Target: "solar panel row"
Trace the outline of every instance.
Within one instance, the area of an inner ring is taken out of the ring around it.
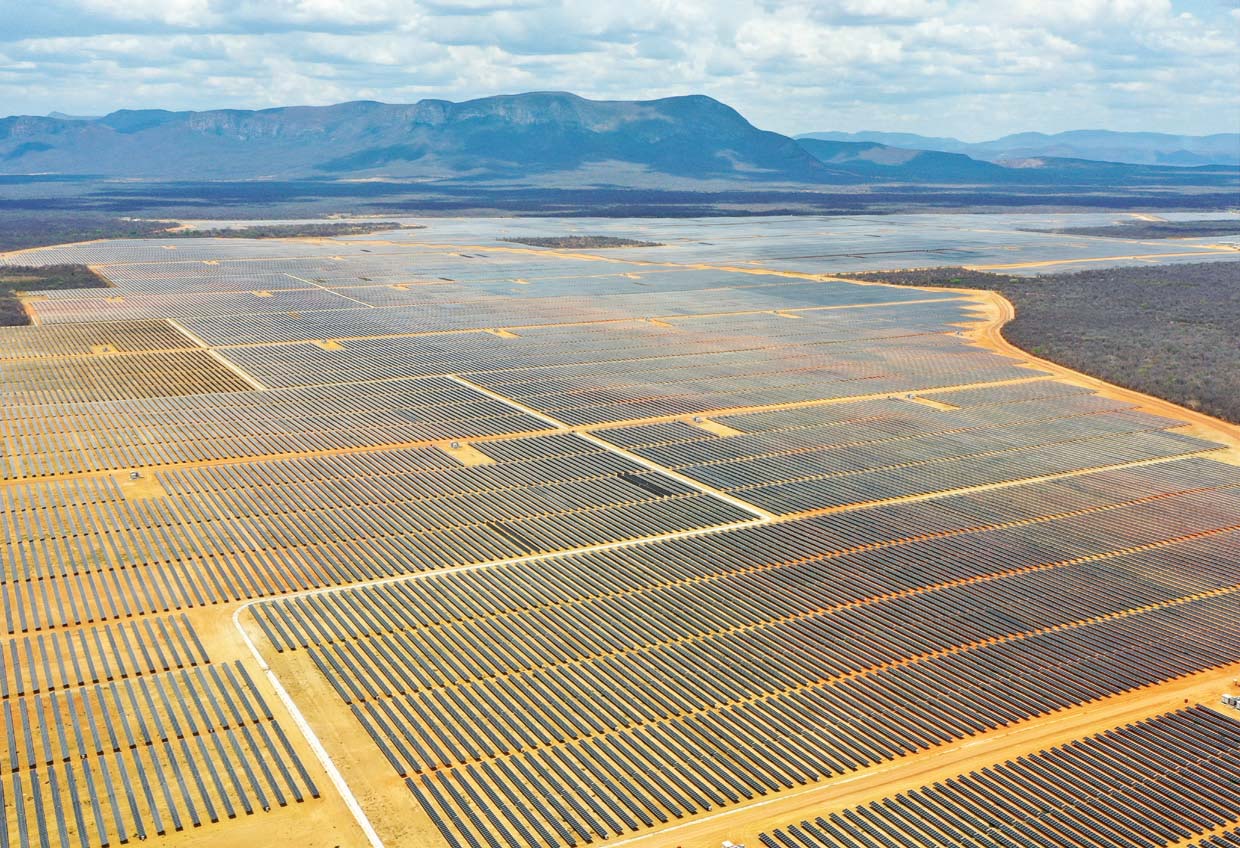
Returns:
[[[339,327],[313,327],[305,331],[311,338],[335,340],[330,350],[315,344],[257,345],[222,349],[221,354],[272,387],[428,374],[452,373],[562,367],[531,374],[553,389],[563,380],[570,380],[583,364],[651,359],[645,368],[660,366],[685,378],[760,372],[764,363],[816,365],[845,361],[847,348],[836,348],[836,343],[852,340],[942,333],[944,321],[964,318],[961,302],[945,301],[938,310],[924,304],[915,314],[907,309],[879,318],[852,310],[820,312],[817,320],[776,319],[778,326],[760,328],[707,326],[692,320],[668,326],[641,321],[622,321],[576,326],[521,328],[518,334],[505,338],[490,334],[429,335],[389,338],[392,329],[375,325],[368,330],[385,338],[349,340]],[[807,324],[813,332],[792,332]]]
[[[161,320],[135,322],[118,322],[25,327],[0,327],[0,360],[15,359],[38,359],[50,357],[85,355],[101,350],[125,353],[195,349],[199,346],[169,322]]]
[[[56,358],[24,359],[0,363],[0,404],[33,405],[67,403],[81,403],[142,398],[246,391],[252,388],[251,384],[207,351],[194,349],[147,353],[112,354]]]
[[[53,488],[43,483],[23,499],[20,489],[9,489],[8,515],[12,529],[4,544],[1,588],[8,632],[21,632],[269,595],[464,564],[512,558],[748,520],[751,514],[573,436],[571,454],[564,437],[552,437],[561,447],[558,457],[520,456],[521,447],[538,454],[540,438],[521,440],[511,460],[465,468],[455,462],[450,449],[421,448],[156,472],[160,496],[134,500],[117,491],[84,490],[61,484],[53,508],[34,508]]]
[[[1038,848],[1065,845],[1114,846],[1165,846],[1195,836],[1240,817],[1240,796],[1233,773],[1240,762],[1240,722],[1198,705],[1110,731],[855,808],[830,813],[759,837],[766,848],[885,848],[959,846]],[[1235,831],[1208,838],[1198,845],[1219,847],[1235,844]]]
[[[722,416],[719,420],[743,432],[723,437],[685,424],[664,424],[599,430],[597,435],[644,458],[774,512],[786,514],[1055,474],[1213,448],[1213,444],[1178,434],[1157,432],[1178,422],[1123,409],[1124,405],[1091,396],[1066,397],[944,411],[895,400],[757,413],[758,423],[746,422],[747,416]]]
[[[85,629],[44,633],[0,640],[0,704],[4,721],[4,755],[10,775],[0,823],[0,842],[15,846],[103,846],[170,833],[317,797],[319,790],[241,663],[212,664],[196,631],[185,616],[140,619]]]
[[[543,422],[446,377],[362,384],[96,402],[8,406],[1,425],[9,449],[0,458],[0,478],[13,479],[289,454],[478,437],[490,437],[548,429]]]
[[[831,346],[820,365],[776,356],[768,365],[759,354],[748,367],[740,358],[726,364],[724,373],[692,373],[693,362],[590,364],[559,369],[528,369],[465,374],[473,382],[573,426],[587,426],[646,418],[665,417],[740,408],[852,398],[963,385],[968,383],[1025,379],[1039,373],[1011,365],[1009,360],[957,345],[948,349],[934,337],[917,337],[883,345],[887,352],[877,356],[869,345]],[[711,361],[699,363],[709,369]]]
[[[761,564],[789,546],[814,549],[815,519],[537,563],[537,594],[517,567],[441,576],[258,605],[255,616],[275,645],[308,654],[423,803],[430,804],[449,844],[499,843],[568,844],[633,831],[700,810],[726,805],[1095,697],[1240,658],[1240,633],[1232,615],[1236,578],[1229,564],[1240,549],[1240,533],[1233,531],[1240,495],[1231,489],[1166,497],[1028,524],[841,554],[823,551],[756,568],[728,559],[749,555]],[[478,819],[470,793],[506,798],[503,822]],[[919,691],[916,705],[887,706],[896,691]],[[1183,647],[1172,657],[1155,648],[1170,638]],[[661,574],[647,589],[643,583],[652,568]],[[1154,530],[1179,534],[1160,544]]]

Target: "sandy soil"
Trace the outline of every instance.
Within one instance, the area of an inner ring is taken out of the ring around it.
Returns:
[[[632,839],[617,839],[607,844],[660,848],[720,845],[724,839],[755,845],[758,832],[910,788],[1194,702],[1216,704],[1221,692],[1240,688],[1239,664],[1150,687],[1028,721],[800,789],[776,794],[757,802],[706,815]],[[191,610],[188,614],[214,662],[242,661],[323,795],[321,799],[168,836],[159,845],[200,847],[287,844],[305,848],[366,846],[366,839],[321,763],[266,676],[262,674],[232,616],[241,602]],[[346,779],[351,790],[388,846],[442,846],[442,838],[376,747],[304,653],[276,654],[245,612],[240,617],[247,636],[256,643]],[[1013,346],[1002,335],[1002,326],[1015,315],[1011,304],[995,292],[932,289],[925,301],[941,300],[955,291],[972,299],[980,308],[979,321],[963,326],[971,342],[1014,358],[1032,367],[1028,378],[1004,382],[1016,383],[1049,379],[1044,373],[1133,404],[1146,411],[1183,421],[1185,431],[1228,445],[1231,450],[1211,455],[1240,464],[1240,428],[1165,401],[1112,385],[1033,356]],[[123,489],[136,500],[162,497],[150,468],[139,481],[120,480]],[[824,281],[822,276],[749,267],[682,265],[673,267],[738,271]],[[471,249],[545,255],[546,251],[527,248],[486,246]],[[711,411],[703,412],[697,426],[722,434],[727,428],[710,420]],[[470,464],[487,459],[462,442],[461,455]],[[951,386],[931,391],[920,402],[943,406],[933,395],[966,386]],[[859,401],[862,397],[785,405],[791,407]],[[295,454],[305,456],[355,452],[348,449]],[[604,262],[610,259],[587,254],[556,253]],[[684,414],[642,420],[686,420]],[[901,393],[883,393],[871,397],[895,397]],[[1029,267],[1052,262],[1000,267]],[[667,268],[669,263],[640,263]],[[727,409],[727,415],[751,410]]]
[[[1234,252],[1235,248],[1225,245],[1203,245],[1204,250],[1097,257],[1046,260],[1030,262],[1003,264],[970,265],[965,266],[971,270],[986,271],[994,271],[1101,262],[1142,262],[1167,258],[1193,256],[1218,256],[1220,252]]]
[[[1089,388],[1103,396],[1133,403],[1146,412],[1184,421],[1187,425],[1185,431],[1197,436],[1226,444],[1232,449],[1225,455],[1215,455],[1233,462],[1240,462],[1240,426],[1173,403],[1169,401],[1111,384],[1099,379],[1073,370],[1054,362],[1037,357],[1012,344],[1002,334],[1003,327],[1015,317],[1015,307],[998,292],[973,291],[979,302],[986,305],[991,319],[981,328],[970,334],[980,345],[1002,354],[1025,360],[1029,364],[1051,372],[1064,381]]]
[[[780,793],[755,803],[699,817],[696,821],[664,828],[636,838],[621,838],[605,844],[635,848],[716,848],[726,839],[754,847],[759,833],[844,808],[873,801],[975,769],[1054,746],[1085,736],[1195,703],[1217,706],[1221,694],[1240,687],[1240,663],[1121,695],[986,733],[960,742],[902,758],[796,790]]]
[[[361,804],[384,844],[392,847],[447,848],[447,844],[373,741],[348,710],[305,652],[276,653],[248,614],[242,621],[289,693],[298,705],[347,781],[350,789]],[[353,839],[347,846],[366,846],[365,839],[341,804],[338,815],[352,825]]]
[[[864,769],[856,774],[773,795],[765,799],[720,812],[711,813],[637,837],[612,840],[606,845],[639,848],[715,848],[726,840],[755,846],[759,833],[861,803],[865,803],[1004,760],[1043,749],[1193,703],[1217,704],[1222,693],[1240,691],[1240,663],[1116,696],[979,735],[971,739]],[[985,310],[985,320],[965,331],[976,344],[1051,372],[1060,380],[1089,388],[1104,396],[1133,403],[1141,410],[1185,422],[1185,432],[1228,445],[1231,450],[1211,453],[1210,457],[1240,464],[1240,427],[1155,397],[1125,389],[1031,355],[1004,339],[1001,328],[1016,315],[1012,304],[996,292],[961,289],[933,289],[968,294]]]

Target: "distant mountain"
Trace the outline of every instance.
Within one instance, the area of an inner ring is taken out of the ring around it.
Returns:
[[[893,133],[873,131],[849,132],[810,132],[795,137],[799,140],[817,140],[854,143],[872,143],[899,148],[947,152],[963,152],[970,144],[951,137],[931,137],[908,133]]]
[[[1152,133],[1081,130],[1048,135],[1033,132],[1010,135],[992,141],[969,143],[952,138],[930,137],[904,133],[862,132],[855,133],[827,132],[805,134],[797,138],[860,143],[876,143],[896,147],[966,154],[975,158],[992,161],[1051,157],[1146,165],[1189,166],[1213,164],[1240,165],[1240,134],[1228,133],[1203,136],[1182,136]]]
[[[624,182],[662,176],[753,181],[818,182],[830,177],[829,171],[791,138],[755,128],[732,108],[703,95],[645,101],[591,101],[567,93],[545,92],[486,98],[460,103],[428,99],[408,106],[359,101],[332,106],[196,112],[118,111],[98,119],[15,117],[0,120],[0,173],[74,173],[115,177],[229,179],[316,177],[520,180],[553,174],[578,174],[578,183],[605,182],[613,172]]]
[[[72,115],[57,111],[53,111],[48,114],[49,118],[64,120],[90,121],[97,120],[102,116],[90,116]]]
[[[896,147],[874,142],[848,142],[801,138],[799,144],[826,165],[853,173],[879,179],[913,182],[953,182],[994,183],[1008,181],[1012,176],[1011,170],[996,164],[977,160],[962,154]]]
[[[1067,158],[1045,157],[1003,160],[997,163],[976,159],[963,154],[895,147],[873,142],[849,142],[802,138],[797,143],[836,173],[846,173],[872,183],[893,183],[991,186],[997,188],[1027,186],[1057,187],[1074,186],[1234,186],[1240,183],[1240,171],[1229,165],[1178,167],[1128,164]]]
[[[122,110],[99,118],[22,116],[0,119],[0,175],[91,175],[103,178],[206,181],[303,180],[402,180],[565,188],[608,186],[649,189],[751,185],[985,184],[990,185],[1234,185],[1236,175],[1217,166],[1189,168],[1120,164],[1034,155],[1028,145],[998,165],[971,152],[929,151],[874,141],[797,140],[757,129],[731,107],[699,94],[648,101],[591,101],[568,93],[540,92],[484,98],[460,103],[432,99],[404,105],[362,101],[331,106],[192,112]]]

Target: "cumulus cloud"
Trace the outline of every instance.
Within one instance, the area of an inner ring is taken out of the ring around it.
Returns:
[[[790,133],[828,129],[888,129],[977,139],[1015,131],[1099,127],[1198,133],[1236,130],[1239,16],[1229,0],[813,0],[430,0],[50,0],[6,11],[17,0],[0,0],[0,114],[101,113],[117,108],[193,109],[327,103],[362,98],[401,102],[426,97],[458,99],[536,89],[560,89],[600,98],[647,98],[700,91],[728,102],[760,126]]]

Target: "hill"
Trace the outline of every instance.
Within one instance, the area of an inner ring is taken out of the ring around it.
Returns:
[[[803,148],[832,169],[867,181],[918,184],[966,184],[995,187],[1132,186],[1178,186],[1235,184],[1238,176],[1233,166],[1215,165],[1180,167],[1129,164],[1079,159],[1044,157],[1005,160],[997,163],[977,159],[963,154],[895,147],[873,142],[846,142],[804,138],[798,140]]]
[[[1051,157],[1146,165],[1193,166],[1212,164],[1240,165],[1240,134],[1228,133],[1200,136],[1183,136],[1157,133],[1081,130],[1051,134],[1029,132],[1010,135],[990,141],[971,143],[948,137],[930,137],[907,133],[861,132],[854,133],[834,132],[808,133],[797,138],[856,143],[876,143],[896,147],[964,154],[989,161]]]
[[[700,94],[646,101],[593,101],[560,91],[490,97],[458,103],[436,99],[401,105],[361,101],[330,106],[211,111],[121,110],[99,118],[18,116],[0,119],[0,177],[145,181],[152,186],[190,179],[202,184],[311,184],[311,195],[382,182],[421,186],[564,189],[719,190],[836,185],[863,192],[871,185],[897,184],[1043,187],[1056,192],[1066,186],[1222,186],[1236,183],[1234,166],[1171,167],[1030,156],[995,163],[961,152],[929,151],[871,141],[798,140],[756,128],[733,108]]]
[[[580,174],[578,181],[607,182],[611,172],[630,182],[644,175],[739,180],[818,182],[830,177],[826,168],[788,137],[756,129],[732,108],[702,95],[646,101],[591,101],[567,93],[542,92],[454,102],[427,99],[411,105],[353,102],[331,106],[195,112],[119,111],[94,120],[17,116],[0,120],[0,173],[90,174],[110,177],[240,179],[306,177],[385,177],[431,179],[513,179],[567,172]]]
[[[894,147],[874,142],[844,142],[805,138],[799,140],[800,145],[826,165],[874,178],[914,182],[934,181],[947,182],[1000,183],[1012,179],[1011,170],[999,165],[974,159],[962,154]]]

